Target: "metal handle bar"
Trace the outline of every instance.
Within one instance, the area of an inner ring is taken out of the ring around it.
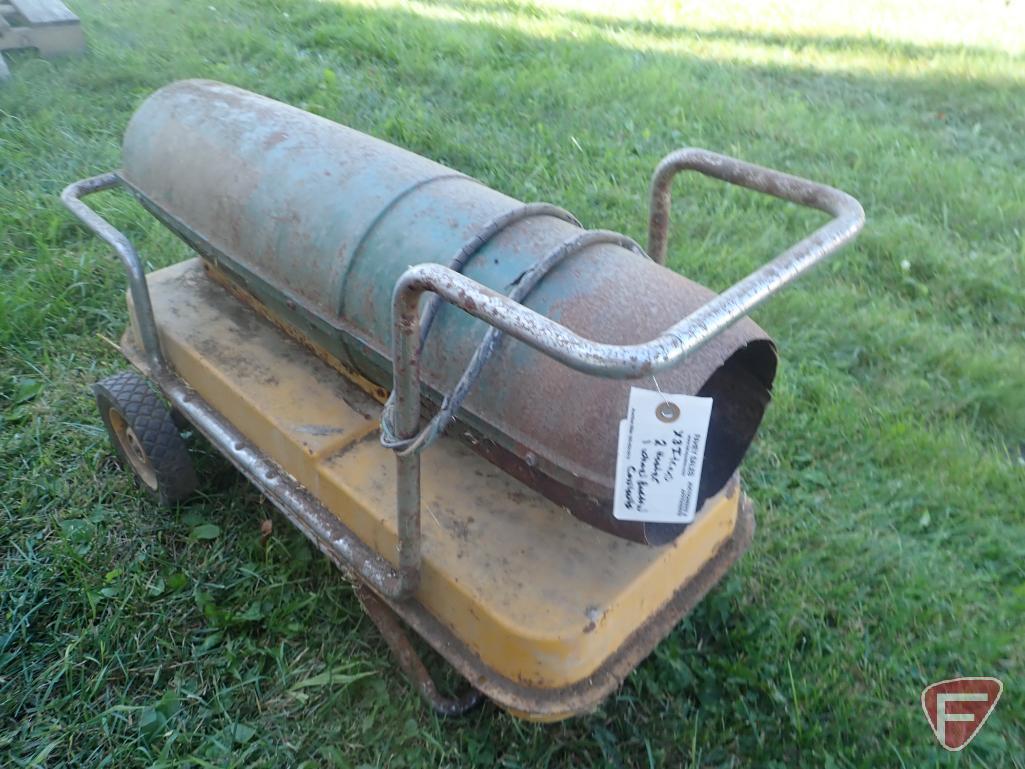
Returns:
[[[659,264],[665,264],[671,201],[671,185],[679,171],[692,170],[713,178],[831,214],[834,220],[794,246],[767,266],[778,264],[786,257],[803,256],[808,262],[798,274],[854,238],[864,224],[864,213],[858,201],[840,190],[805,179],[698,148],[682,148],[664,157],[657,166],[651,181],[650,196],[648,254]],[[752,276],[764,272],[765,268]]]
[[[634,378],[671,368],[800,275],[853,240],[864,224],[864,210],[854,197],[833,188],[703,150],[684,149],[670,155],[658,166],[652,186],[653,220],[665,221],[669,208],[668,185],[677,171],[687,168],[796,203],[835,214],[834,219],[648,342],[629,345],[606,344],[586,339],[558,323],[452,270],[430,263],[412,266],[397,280],[393,300],[393,318],[396,332],[393,341],[397,388],[402,377],[398,370],[416,362],[398,341],[403,341],[410,326],[419,324],[414,317],[420,294],[428,291],[578,371],[608,378]],[[656,252],[664,253],[664,224],[654,223]]]
[[[119,186],[122,182],[116,171],[73,182],[63,190],[60,197],[62,202],[87,228],[112,247],[124,266],[127,275],[135,313],[135,318],[148,363],[157,370],[162,370],[165,366],[143,266],[138,254],[127,237],[91,209],[80,199],[84,196]]]
[[[669,185],[678,170],[689,169],[835,215],[833,220],[648,342],[630,345],[611,345],[586,339],[560,324],[444,266],[428,263],[409,267],[397,281],[393,295],[393,352],[395,411],[393,428],[398,439],[411,439],[418,431],[421,413],[419,356],[420,322],[419,304],[422,293],[432,292],[444,300],[578,371],[607,378],[634,378],[671,368],[745,315],[772,294],[851,241],[864,225],[864,210],[852,196],[833,188],[700,149],[683,149],[666,157],[658,166],[652,184],[651,232],[655,258],[664,261],[665,237],[669,211]],[[397,523],[399,538],[399,579],[406,595],[418,586],[421,558],[420,454],[397,454]]]

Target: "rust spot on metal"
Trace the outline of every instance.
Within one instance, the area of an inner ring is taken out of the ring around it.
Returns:
[[[328,425],[299,425],[296,429],[301,432],[315,436],[320,436],[320,437],[344,433],[346,428]]]
[[[287,135],[284,131],[278,130],[273,132],[268,136],[267,136],[263,142],[263,148],[265,151],[269,151],[286,139]]]

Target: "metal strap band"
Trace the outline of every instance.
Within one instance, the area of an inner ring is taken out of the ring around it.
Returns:
[[[437,413],[419,433],[408,439],[397,439],[392,424],[392,414],[394,406],[394,390],[385,405],[381,417],[381,444],[403,456],[424,450],[441,435],[453,419],[487,363],[499,347],[504,333],[494,326],[490,326],[453,390],[445,397]],[[629,237],[608,230],[594,230],[583,232],[564,242],[513,281],[509,299],[522,303],[547,274],[568,257],[590,246],[605,243],[617,245],[648,257],[642,247]],[[440,298],[432,294],[422,316],[420,344],[422,350]],[[474,238],[460,251],[454,262],[468,252],[458,267],[451,268],[458,271],[481,245],[469,250],[478,239]],[[486,235],[489,239],[498,229]],[[541,206],[548,204],[531,204]]]

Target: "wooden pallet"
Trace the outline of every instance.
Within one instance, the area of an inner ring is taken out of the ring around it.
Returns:
[[[85,42],[78,17],[74,14],[59,0],[0,0],[0,52],[13,49],[36,48],[40,55],[46,58],[83,52],[85,48]],[[4,79],[9,73],[6,63],[0,55],[0,79]]]

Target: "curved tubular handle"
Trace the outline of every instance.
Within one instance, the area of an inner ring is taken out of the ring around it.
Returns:
[[[164,369],[164,360],[161,350],[143,265],[135,249],[127,238],[112,225],[92,210],[81,200],[84,196],[119,186],[122,181],[115,171],[77,181],[67,186],[61,193],[61,201],[87,228],[112,247],[125,269],[133,302],[136,323],[148,362],[156,370]]]
[[[857,200],[840,190],[805,179],[698,148],[683,148],[664,157],[657,166],[651,181],[648,248],[650,257],[663,266],[666,260],[671,201],[671,185],[679,171],[696,171],[707,176],[831,214],[835,219],[787,251],[784,255],[798,256],[805,269],[832,254],[855,237],[864,223],[864,212]]]
[[[393,296],[394,431],[400,440],[414,437],[419,427],[421,407],[419,357],[420,323],[419,304],[422,293],[429,292],[572,368],[585,373],[608,378],[635,378],[672,368],[792,280],[851,241],[864,225],[864,211],[855,199],[839,190],[703,150],[689,149],[672,154],[659,165],[652,186],[652,256],[661,262],[665,253],[665,234],[669,208],[669,183],[678,171],[687,168],[733,183],[831,213],[836,218],[648,342],[630,345],[611,345],[586,339],[560,324],[438,263],[410,266],[397,281]],[[397,525],[399,536],[399,573],[411,589],[418,584],[420,564],[420,459],[417,451],[406,455],[397,452]]]

